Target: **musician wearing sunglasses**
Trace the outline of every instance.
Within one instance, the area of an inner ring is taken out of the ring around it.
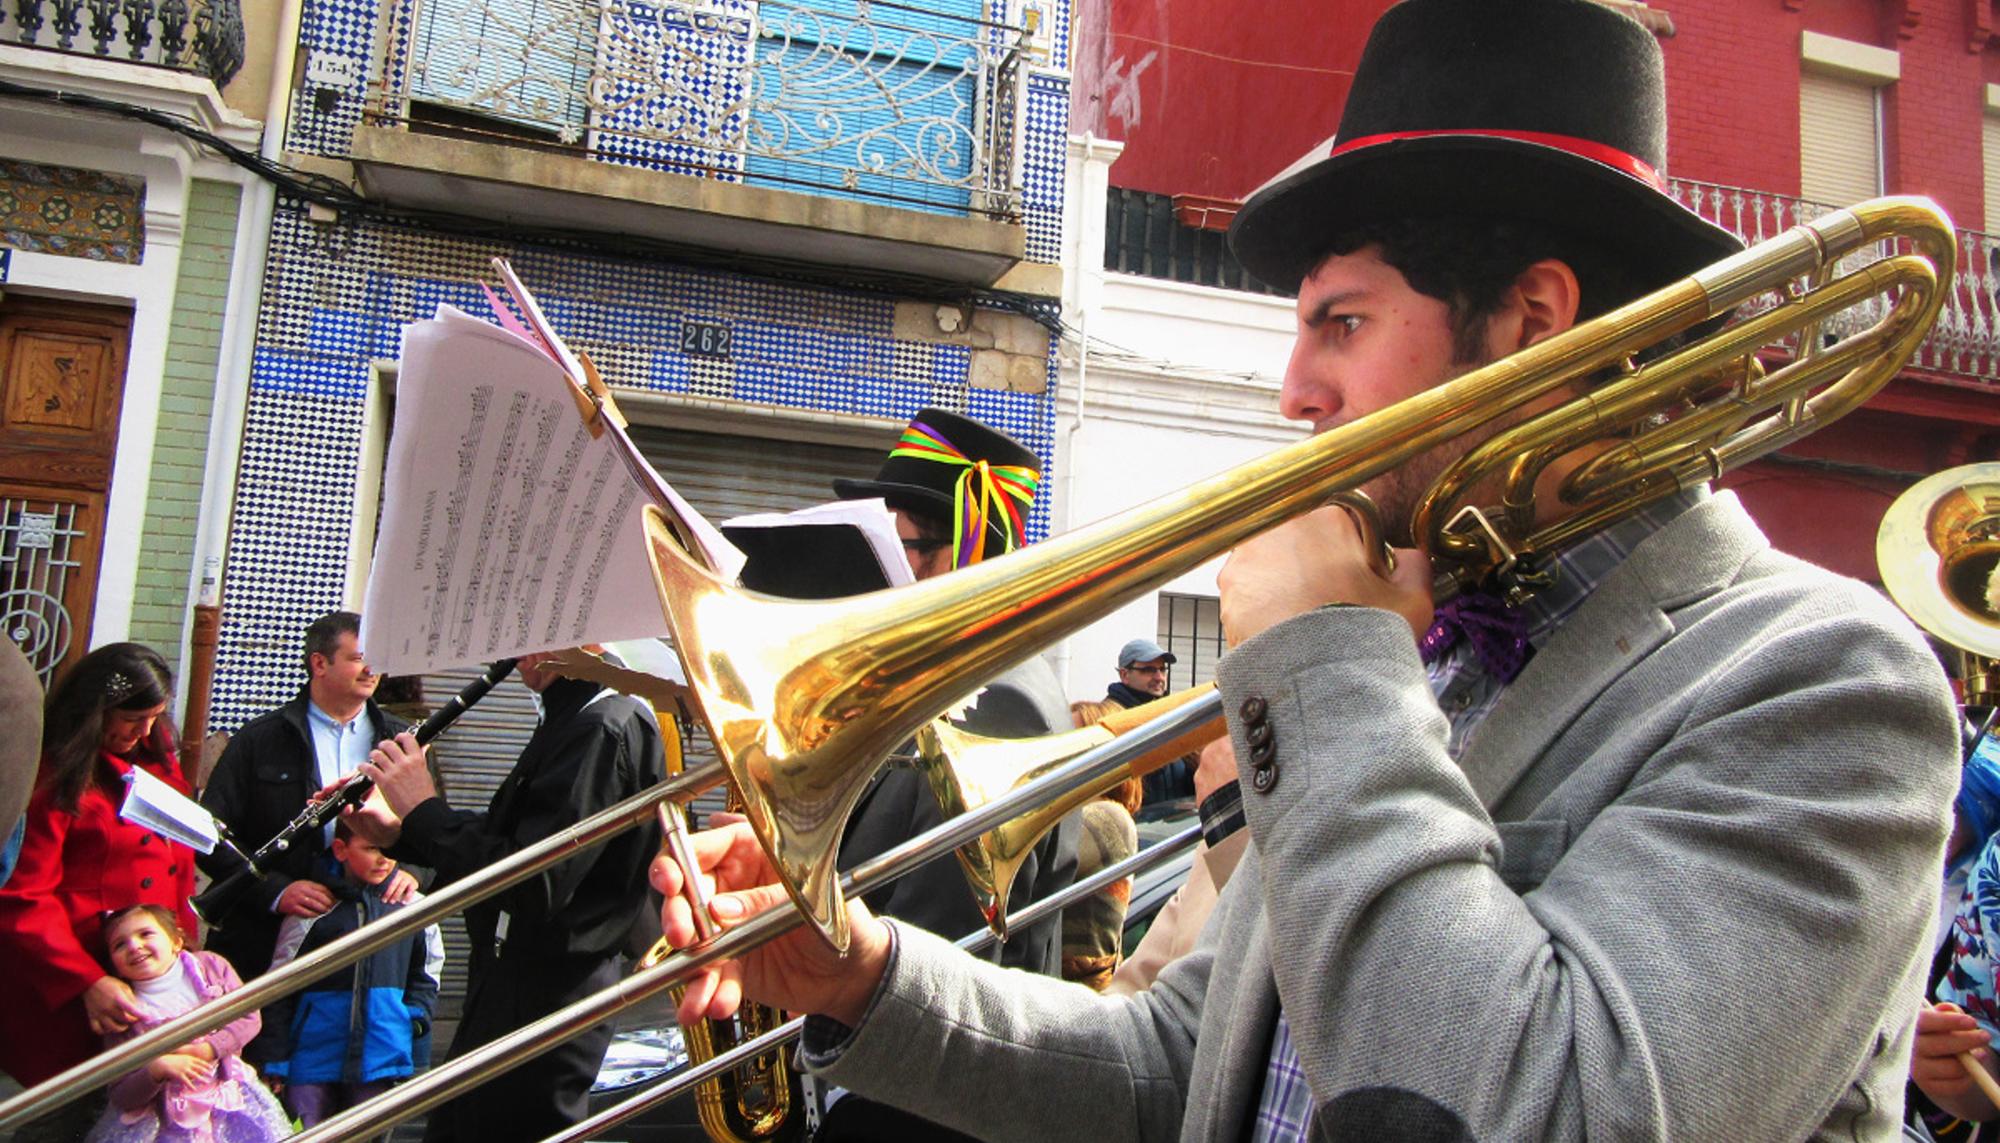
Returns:
[[[803,929],[691,982],[683,1011],[716,1015],[743,995],[811,1014],[803,1053],[825,1079],[989,1139],[1418,1140],[1896,1138],[1955,772],[1952,695],[1921,639],[1874,591],[1774,551],[1732,495],[1697,488],[1656,502],[1555,552],[1518,606],[1472,591],[1439,606],[1407,523],[1421,491],[1476,442],[1460,437],[1367,482],[1401,551],[1385,569],[1341,508],[1314,511],[1238,547],[1220,577],[1228,652],[1218,671],[1251,842],[1194,949],[1129,998],[1000,971],[850,901],[851,951],[843,961]],[[1404,0],[1375,26],[1328,150],[1255,194],[1234,222],[1232,248],[1261,280],[1297,289],[1298,336],[1280,398],[1286,415],[1330,431],[1534,344],[1735,251],[1736,241],[1683,209],[1665,192],[1663,67],[1657,42],[1626,14],[1588,0]],[[710,907],[726,923],[785,899],[748,830],[722,829],[697,838],[697,864],[724,891]],[[654,864],[669,940],[694,939],[678,868]],[[1563,516],[1550,492],[1582,457],[1555,462],[1536,491],[1543,520]]]
[[[979,421],[934,407],[918,411],[873,480],[835,480],[835,493],[845,499],[882,497],[892,512],[914,575],[920,580],[1009,553],[1025,542],[1025,521],[1039,484],[1039,457],[1020,442]],[[838,866],[847,870],[939,824],[944,816],[922,773],[905,765],[882,770],[861,796],[843,837]],[[990,681],[955,721],[975,733],[996,738],[1028,738],[1070,728],[1068,707],[1052,670],[1038,656]],[[945,938],[957,938],[986,924],[955,861],[934,861],[868,898],[871,909]],[[895,1138],[951,1139],[954,1133],[862,1096],[844,1095],[829,1106],[817,1138],[825,1142]],[[1068,887],[1076,876],[1081,820],[1071,813],[1033,849],[1017,877],[1014,901],[1038,900]],[[999,964],[1053,977],[1062,975],[1061,918],[1059,914],[1019,931],[987,954]]]

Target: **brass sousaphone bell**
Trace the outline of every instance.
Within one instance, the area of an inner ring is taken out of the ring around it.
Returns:
[[[1886,590],[1911,619],[1958,651],[1964,704],[1989,707],[2000,701],[2000,680],[1995,677],[1995,660],[2000,658],[2000,463],[1984,462],[1944,470],[1917,483],[1900,495],[1885,515],[1877,535],[1877,562]]]

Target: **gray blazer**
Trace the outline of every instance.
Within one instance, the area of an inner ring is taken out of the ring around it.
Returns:
[[[1895,1137],[1956,770],[1955,710],[1940,670],[1913,628],[1873,591],[1773,551],[1731,495],[1698,504],[1642,543],[1542,649],[1452,764],[1445,752],[1446,728],[1401,619],[1370,609],[1325,609],[1282,624],[1241,646],[1220,666],[1253,843],[1196,947],[1136,997],[1110,997],[977,964],[904,927],[885,983],[858,1031],[815,1020],[807,1056],[832,1081],[989,1139],[1236,1139],[1248,1134],[1281,1001],[1314,1096],[1319,1139],[1886,1139]],[[1267,704],[1279,778],[1266,795],[1252,793],[1241,706],[1254,696]]]

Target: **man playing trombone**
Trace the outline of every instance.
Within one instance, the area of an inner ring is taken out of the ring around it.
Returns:
[[[1892,1138],[1896,1132],[1955,767],[1951,693],[1919,637],[1873,591],[1775,552],[1732,496],[1694,488],[1570,543],[1515,585],[1539,590],[1514,607],[1474,595],[1434,608],[1430,562],[1407,531],[1419,496],[1477,441],[1459,438],[1367,483],[1401,549],[1386,567],[1344,510],[1323,508],[1239,546],[1220,580],[1230,653],[1218,670],[1252,843],[1197,946],[1136,996],[1116,998],[992,967],[849,901],[850,955],[839,960],[813,932],[794,932],[690,981],[682,1015],[722,1016],[743,996],[809,1013],[805,1058],[829,1081],[988,1139],[1189,1139]],[[1280,399],[1286,414],[1327,432],[1548,338],[1736,250],[1734,240],[1679,207],[1663,190],[1664,102],[1659,46],[1635,21],[1591,0],[1404,0],[1370,36],[1330,153],[1259,191],[1236,219],[1233,248],[1264,281],[1298,286],[1298,337]],[[786,899],[752,833],[738,825],[699,835],[695,858],[720,892],[709,908],[726,925]],[[695,941],[680,868],[654,863],[668,940]],[[1536,490],[1547,494],[1583,457],[1553,463]],[[1565,511],[1538,495],[1543,521]]]

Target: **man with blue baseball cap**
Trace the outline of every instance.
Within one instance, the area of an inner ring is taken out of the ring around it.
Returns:
[[[1120,650],[1117,661],[1118,680],[1108,687],[1106,700],[1130,709],[1146,704],[1166,694],[1169,683],[1169,666],[1177,662],[1177,657],[1149,639],[1137,638],[1126,643]]]

